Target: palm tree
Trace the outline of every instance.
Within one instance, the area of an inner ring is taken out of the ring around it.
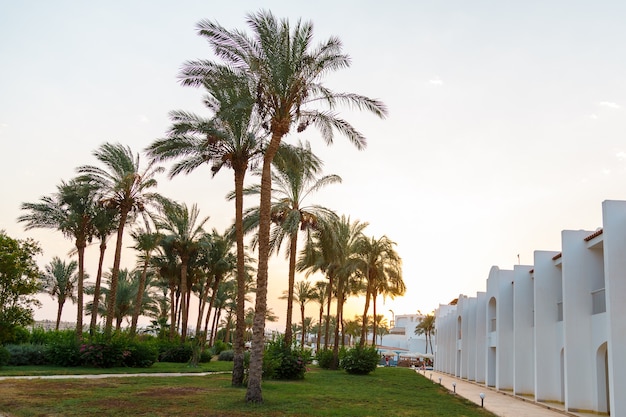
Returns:
[[[366,288],[364,312],[362,317],[363,323],[360,344],[362,347],[367,340],[368,314],[367,316],[371,299],[373,301],[374,315],[376,318],[376,300],[378,293],[383,292],[384,294],[391,293],[401,295],[405,293],[405,286],[402,280],[401,265],[401,260],[397,253],[394,249],[395,243],[386,236],[382,236],[381,238],[377,239],[373,237],[369,238],[364,238],[359,242],[357,250],[359,254],[359,266],[365,281]],[[376,329],[376,324],[374,321],[373,326],[373,339],[372,344],[375,345]]]
[[[317,350],[320,350],[320,347],[322,335],[322,324],[323,320],[324,306],[326,302],[327,293],[327,289],[328,283],[324,281],[316,281],[313,288],[312,300],[316,301],[319,305],[319,316],[318,320],[316,346]]]
[[[78,256],[77,313],[76,333],[78,337],[82,337],[83,325],[83,287],[85,274],[84,269],[84,255],[86,246],[91,240],[94,234],[93,219],[95,188],[93,183],[79,179],[74,179],[67,183],[63,182],[57,188],[57,192],[51,196],[42,197],[39,203],[23,203],[21,208],[31,213],[19,216],[18,221],[26,223],[26,230],[37,228],[50,228],[59,230],[67,237],[74,239]]]
[[[121,325],[124,319],[132,316],[135,307],[141,274],[141,270],[130,271],[127,269],[121,269],[118,278],[118,290],[113,305],[116,332],[121,329]],[[153,277],[149,275],[144,292],[140,308],[141,314],[147,314],[151,317],[156,317],[158,314],[158,308],[152,296],[151,290]],[[109,288],[103,286],[101,289],[102,294],[106,296],[103,305],[99,305],[101,315],[110,310],[108,304],[112,299],[110,296],[110,286],[112,275],[112,270],[104,274],[105,280],[109,285]],[[87,303],[87,309],[90,314],[96,313],[93,307],[93,303]],[[94,288],[89,286],[88,292],[92,293]]]
[[[170,170],[170,178],[182,172],[188,173],[205,163],[212,163],[211,170],[213,176],[225,166],[233,169],[235,185],[235,237],[237,249],[237,278],[238,294],[245,294],[246,277],[245,270],[245,253],[243,223],[243,191],[245,175],[249,167],[254,167],[262,155],[265,139],[254,111],[255,99],[244,75],[224,68],[220,77],[215,77],[209,82],[203,83],[208,93],[204,103],[214,114],[214,118],[208,120],[194,114],[179,111],[170,113],[174,123],[167,138],[155,141],[148,149],[149,155],[160,161],[175,159],[180,161]],[[242,386],[244,378],[245,301],[243,296],[237,299],[233,373],[232,386]]]
[[[105,254],[107,247],[107,242],[109,237],[117,228],[119,224],[118,215],[118,211],[106,208],[100,205],[94,205],[95,212],[94,213],[93,224],[95,231],[95,236],[100,240],[99,249],[99,259],[92,304],[93,304],[93,312],[90,323],[90,334],[92,337],[95,333],[99,308],[101,282],[103,271],[103,266]]]
[[[66,263],[58,257],[54,257],[50,263],[45,268],[42,278],[42,290],[54,298],[57,297],[58,308],[55,329],[58,330],[65,301],[69,299],[73,302],[77,302],[74,294],[79,276],[76,274],[77,262],[73,261]]]
[[[312,300],[314,296],[313,289],[310,282],[306,281],[299,281],[295,286],[293,294],[294,296],[294,300],[299,304],[300,308],[302,329],[303,329],[301,339],[301,348],[304,349],[305,339],[305,308],[306,304]]]
[[[298,147],[290,146],[281,146],[273,162],[272,183],[272,196],[271,219],[277,226],[273,229],[270,241],[270,247],[277,253],[286,237],[290,240],[287,255],[289,262],[288,277],[286,325],[284,339],[286,345],[291,345],[292,339],[291,324],[293,311],[294,291],[298,235],[301,230],[308,233],[320,227],[320,223],[327,223],[336,216],[332,211],[319,205],[308,206],[304,203],[309,195],[327,185],[341,182],[341,178],[336,175],[318,176],[323,162],[311,152],[310,145],[300,143]],[[258,226],[260,211],[258,207],[249,209],[243,224]],[[259,185],[246,190],[246,194],[257,194],[261,191]]]
[[[332,110],[340,101],[372,112],[381,117],[387,112],[383,104],[360,95],[336,93],[323,86],[320,82],[326,73],[350,66],[348,56],[342,53],[340,40],[332,38],[316,48],[311,47],[313,28],[312,23],[297,23],[292,29],[288,21],[275,18],[271,12],[262,11],[248,16],[247,21],[253,33],[251,37],[240,31],[230,31],[217,23],[205,20],[198,24],[199,33],[207,39],[218,57],[224,60],[225,64],[219,64],[208,60],[187,62],[183,71],[183,84],[198,86],[204,85],[220,74],[225,67],[237,68],[248,77],[250,85],[255,87],[257,113],[272,136],[264,154],[261,183],[259,237],[259,259],[255,308],[254,341],[252,347],[246,401],[256,403],[263,402],[261,386],[265,320],[267,300],[268,263],[270,252],[271,164],[283,138],[295,124],[300,132],[312,123],[319,129],[327,143],[332,143],[334,129],[347,136],[360,150],[365,144],[365,138],[346,121],[338,118]],[[322,111],[309,106],[314,103],[326,103],[331,111]]]
[[[143,212],[147,204],[155,199],[156,195],[147,191],[157,185],[155,175],[162,172],[163,168],[154,165],[154,161],[150,162],[144,170],[140,168],[140,154],[134,155],[131,149],[120,144],[105,143],[93,153],[97,160],[105,165],[106,169],[89,165],[79,167],[78,171],[97,184],[102,194],[100,202],[105,208],[116,209],[119,213],[119,222],[117,230],[116,247],[108,296],[115,301],[121,258],[124,229],[129,217],[138,212]],[[105,326],[105,334],[110,335],[112,327],[115,303],[112,301],[107,303],[108,307]]]
[[[148,268],[150,264],[152,254],[159,246],[162,235],[157,232],[151,232],[148,223],[145,228],[132,231],[131,234],[136,243],[134,247],[136,250],[140,251],[140,260],[142,261],[140,281],[139,280],[138,286],[137,297],[135,301],[135,308],[132,315],[130,333],[131,337],[135,336],[139,316],[141,311],[142,301],[148,273]]]
[[[380,342],[382,345],[382,339],[384,335],[389,334],[389,328],[387,320],[384,315],[376,315],[373,321],[373,329],[375,328],[377,330],[373,330],[374,337],[379,336],[380,338]],[[375,341],[374,344],[375,346]]]
[[[210,217],[199,219],[199,210],[195,204],[189,209],[186,204],[180,204],[173,202],[164,200],[162,203],[162,215],[155,216],[155,226],[164,233],[163,240],[168,241],[180,260],[180,277],[181,311],[182,318],[181,331],[181,341],[186,340],[188,319],[188,293],[192,287],[188,283],[188,268],[191,260],[198,255],[200,248],[200,240],[204,236],[205,232],[203,228]]]
[[[426,353],[428,353],[428,347],[430,342],[431,353],[434,353],[432,345],[432,336],[434,332],[435,326],[435,318],[434,314],[427,314],[420,319],[420,321],[416,327],[414,333],[417,335],[425,334],[426,338]]]

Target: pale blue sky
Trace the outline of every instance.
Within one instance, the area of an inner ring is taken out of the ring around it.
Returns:
[[[513,268],[519,253],[522,263],[532,263],[533,249],[559,250],[561,229],[594,229],[601,225],[601,201],[626,198],[626,53],[626,2],[541,1],[517,2],[485,1],[332,1],[302,2],[268,1],[262,5],[278,16],[314,21],[317,41],[336,34],[352,59],[352,67],[328,77],[328,84],[336,90],[354,92],[383,100],[390,107],[387,121],[346,110],[341,113],[368,137],[368,149],[360,153],[339,136],[332,147],[326,147],[312,129],[287,140],[309,140],[326,163],[325,173],[342,175],[344,184],[331,186],[313,201],[370,224],[367,233],[379,238],[383,233],[398,243],[408,290],[405,298],[380,302],[379,312],[411,313],[430,310],[460,295],[483,290],[490,267]],[[176,78],[183,61],[211,56],[207,43],[194,32],[199,19],[217,20],[226,27],[245,29],[245,13],[259,10],[258,2],[164,1],[112,1],[100,4],[77,1],[0,1],[0,173],[3,195],[0,201],[0,226],[13,236],[39,239],[44,249],[41,267],[55,255],[65,256],[72,244],[56,233],[44,231],[25,232],[16,221],[20,203],[53,193],[58,182],[72,178],[76,166],[95,162],[90,153],[105,141],[121,142],[139,151],[166,131],[170,109],[201,111],[202,91],[179,86]],[[212,216],[208,227],[225,228],[232,218],[232,207],[223,197],[232,187],[231,172],[222,172],[212,181],[207,168],[173,181],[161,178],[159,190],[167,196],[199,205],[203,214]],[[270,297],[276,297],[283,289],[282,256],[272,267]],[[283,315],[284,301],[274,303],[274,312]],[[135,256],[130,250],[123,261],[131,267]],[[95,249],[89,259],[95,275]],[[37,311],[37,319],[55,308]],[[63,319],[75,319],[69,307]]]

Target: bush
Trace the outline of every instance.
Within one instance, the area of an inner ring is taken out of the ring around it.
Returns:
[[[63,331],[58,331],[48,332],[48,341],[47,358],[49,363],[54,365],[67,367],[74,366],[79,366],[81,363],[81,358],[79,350],[80,346],[75,333],[73,330],[67,330]]]
[[[221,340],[216,340],[211,348],[211,349],[213,355],[218,355],[222,352],[227,350],[231,350],[232,348],[230,345]]]
[[[325,369],[330,369],[331,366],[333,361],[333,354],[332,350],[326,349],[322,349],[324,350],[319,350],[316,355],[316,359],[318,362],[319,367]]]
[[[7,345],[6,348],[10,355],[8,361],[8,365],[15,366],[40,365],[44,365],[49,363],[47,355],[47,348],[45,345],[37,344],[22,344],[18,345]]]
[[[379,355],[376,348],[372,346],[367,347],[357,346],[346,351],[344,355],[342,355],[340,362],[340,367],[344,369],[349,373],[363,375],[370,373],[376,369],[379,361]]]
[[[153,343],[149,341],[142,342],[133,342],[128,345],[127,350],[131,354],[124,356],[124,365],[130,367],[137,367],[146,368],[152,366],[158,359],[158,354],[159,354],[157,346]]]
[[[218,361],[233,361],[234,359],[234,350],[225,350],[221,352],[220,352],[218,356]]]
[[[48,332],[44,329],[40,327],[36,327],[38,328],[33,328],[30,335],[30,343],[33,344],[38,344],[43,345],[48,343],[49,341],[49,337],[48,336],[50,332]]]
[[[307,362],[305,357],[300,350],[294,349],[290,346],[286,346],[282,337],[269,343],[264,353],[263,362],[263,377],[269,379],[286,379],[290,380],[297,379],[303,379],[306,371],[306,366]]]
[[[169,344],[161,344],[160,346],[159,361],[162,362],[185,363],[189,362],[192,356],[192,348],[190,344],[167,343]]]
[[[5,365],[7,365],[10,357],[10,353],[9,352],[5,347],[1,346],[0,347],[0,368]]]

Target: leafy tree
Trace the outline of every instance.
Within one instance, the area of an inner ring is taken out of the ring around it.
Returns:
[[[416,335],[420,335],[425,334],[426,338],[426,353],[428,353],[428,347],[430,342],[431,353],[434,353],[432,345],[432,335],[434,334],[435,326],[435,317],[432,313],[426,315],[422,317],[416,327],[414,332]]]
[[[78,279],[76,272],[77,266],[77,261],[71,261],[67,263],[63,261],[58,257],[54,257],[50,263],[45,268],[42,278],[42,290],[57,300],[58,307],[57,312],[57,318],[55,328],[58,331],[63,309],[66,300],[69,299],[73,302],[76,302],[75,292]]]
[[[39,278],[40,274],[34,257],[42,252],[39,245],[31,239],[19,240],[9,237],[4,231],[0,231],[0,345],[11,338],[16,328],[30,324],[33,320],[33,312],[32,307],[40,303],[32,296],[39,291]]]
[[[187,62],[183,71],[183,84],[202,86],[228,68],[236,68],[248,78],[248,86],[253,87],[256,100],[256,109],[271,138],[264,152],[261,182],[259,236],[259,258],[255,309],[254,340],[252,345],[246,401],[256,403],[263,401],[261,388],[265,326],[265,313],[267,306],[268,263],[270,252],[271,200],[271,165],[283,138],[295,126],[302,131],[312,124],[320,130],[325,141],[332,144],[334,129],[343,134],[360,149],[365,146],[365,138],[346,121],[337,117],[333,110],[338,103],[346,103],[372,112],[381,117],[387,113],[384,105],[378,101],[354,94],[336,93],[319,83],[327,73],[349,66],[349,57],[342,52],[340,40],[333,37],[316,48],[312,46],[313,24],[297,22],[292,28],[287,19],[279,20],[269,11],[261,11],[247,16],[247,22],[252,31],[252,37],[239,30],[229,30],[214,22],[203,20],[198,25],[200,35],[206,38],[223,64],[207,60]],[[317,110],[312,104],[326,104],[330,110]]]
[[[131,149],[120,144],[105,143],[92,154],[107,168],[88,165],[79,167],[78,171],[83,174],[91,181],[97,185],[102,195],[100,201],[103,207],[117,210],[119,214],[119,220],[117,231],[116,247],[109,290],[108,294],[112,301],[107,303],[108,309],[106,313],[105,334],[110,335],[115,314],[114,310],[120,267],[125,225],[135,213],[140,213],[144,211],[147,204],[156,199],[156,195],[147,191],[157,186],[157,182],[154,176],[163,171],[162,167],[155,166],[153,161],[148,164],[146,168],[142,170],[140,166],[140,156],[133,153]]]

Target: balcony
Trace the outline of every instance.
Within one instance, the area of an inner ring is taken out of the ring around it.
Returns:
[[[593,315],[602,313],[606,312],[606,303],[605,290],[606,289],[602,288],[591,292],[592,300],[592,313]]]

